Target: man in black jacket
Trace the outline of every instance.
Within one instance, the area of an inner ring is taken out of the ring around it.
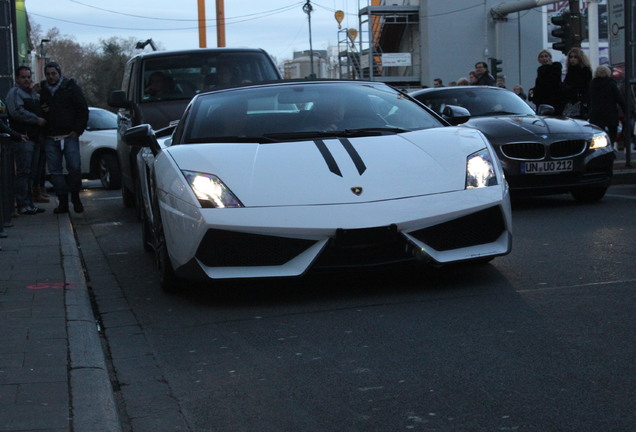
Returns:
[[[496,82],[494,77],[489,72],[487,63],[480,61],[475,64],[475,71],[477,78],[476,85],[480,85],[495,86]]]
[[[79,137],[84,131],[87,125],[89,113],[87,103],[80,88],[73,79],[65,78],[62,74],[60,65],[55,62],[50,62],[45,65],[44,71],[46,80],[41,82],[40,99],[43,115],[46,120],[45,131],[45,146],[47,161],[52,183],[58,198],[58,205],[54,213],[67,213],[69,209],[69,191],[75,212],[79,213],[83,212],[84,208],[80,200],[79,194],[81,187],[81,177]],[[66,163],[66,168],[68,172],[68,180],[64,177],[62,160],[63,156]]]

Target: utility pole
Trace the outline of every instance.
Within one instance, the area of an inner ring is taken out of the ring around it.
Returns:
[[[206,21],[205,4],[205,0],[198,0],[198,18],[199,40],[199,48],[206,48],[207,44]]]
[[[309,0],[307,0],[303,7],[303,11],[308,15],[309,31],[310,56],[310,63],[311,79],[315,78],[314,67],[314,60],[312,42],[311,19],[311,12],[314,10]]]
[[[216,11],[217,33],[217,47],[226,47],[225,21],[224,0],[216,0]]]

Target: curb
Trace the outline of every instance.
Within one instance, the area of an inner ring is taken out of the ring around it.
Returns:
[[[122,432],[121,425],[103,349],[92,309],[78,246],[75,239],[70,219],[66,217],[58,217],[61,245],[62,263],[66,285],[65,300],[67,319],[67,331],[69,343],[69,364],[71,416],[72,430],[81,431]]]

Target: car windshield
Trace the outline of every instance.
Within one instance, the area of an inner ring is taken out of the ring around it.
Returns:
[[[312,83],[296,83],[240,88],[198,96],[187,114],[184,143],[241,141],[260,142],[306,139],[322,137],[346,137],[384,135],[440,127],[444,124],[432,114],[403,94],[384,84],[341,82],[316,82]]]
[[[101,109],[89,109],[89,118],[87,126],[87,130],[100,130],[117,129],[117,116],[113,113],[109,111]]]
[[[248,82],[258,82],[278,79],[279,76],[272,63],[268,61],[262,52],[234,52],[212,53],[204,51],[198,53],[190,53],[149,59],[145,60],[142,73],[144,85],[141,90],[142,94],[140,99],[142,103],[164,100],[188,100],[198,93]]]
[[[417,99],[438,113],[442,113],[444,109],[447,105],[453,105],[463,107],[467,109],[473,117],[500,115],[533,115],[535,114],[531,107],[512,91],[485,87],[481,88],[475,87],[464,87],[457,87],[431,91],[426,91],[412,95]]]

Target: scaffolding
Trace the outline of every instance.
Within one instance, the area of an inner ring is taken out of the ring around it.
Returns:
[[[340,30],[338,36],[338,45],[340,76],[344,78],[357,79],[386,82],[393,85],[406,87],[419,85],[421,78],[421,72],[419,48],[420,43],[419,12],[419,6],[396,6],[369,5],[360,9],[358,17],[359,25],[357,31],[358,39],[354,41],[349,37],[349,29]]]

